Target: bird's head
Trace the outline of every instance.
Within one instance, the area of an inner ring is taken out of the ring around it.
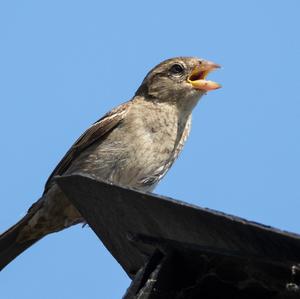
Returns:
[[[157,101],[181,103],[188,101],[194,102],[196,103],[202,95],[211,90],[217,89],[221,87],[218,83],[206,80],[207,75],[214,70],[220,67],[220,66],[212,62],[194,57],[178,57],[164,61],[152,69],[146,76],[136,93],[137,96],[145,96],[149,99],[154,99]]]

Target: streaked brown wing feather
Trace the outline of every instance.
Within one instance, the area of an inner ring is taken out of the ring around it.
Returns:
[[[62,175],[68,168],[74,159],[84,150],[89,146],[109,132],[115,128],[125,116],[129,108],[130,102],[127,102],[123,104],[112,110],[97,121],[78,138],[77,140],[65,155],[53,171],[46,182],[45,187],[44,193],[49,189],[52,178],[57,175]]]

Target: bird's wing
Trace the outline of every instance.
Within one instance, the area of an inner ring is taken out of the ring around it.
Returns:
[[[127,102],[123,104],[112,110],[97,121],[81,135],[65,155],[56,167],[49,177],[45,185],[44,193],[50,188],[51,182],[54,176],[63,174],[78,155],[89,146],[119,125],[127,113],[129,106],[131,102]]]

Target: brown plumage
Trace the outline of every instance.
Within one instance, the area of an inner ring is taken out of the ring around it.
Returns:
[[[71,204],[56,184],[53,177],[57,175],[76,174],[86,175],[101,180],[107,180],[120,185],[134,187],[140,190],[151,191],[170,168],[180,152],[189,133],[191,122],[191,113],[201,96],[206,92],[220,87],[217,83],[205,80],[206,75],[218,66],[210,62],[191,57],[180,57],[164,61],[149,72],[134,96],[130,101],[121,105],[114,109],[92,125],[73,145],[54,170],[47,181],[43,195],[29,210],[26,216],[0,236],[0,270],[18,255],[47,234],[59,231],[83,220],[80,214]]]

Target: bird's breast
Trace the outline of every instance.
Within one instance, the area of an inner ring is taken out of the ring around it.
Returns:
[[[77,169],[82,172],[101,180],[107,180],[120,185],[132,187],[142,190],[152,190],[159,180],[163,177],[170,167],[181,149],[182,137],[185,133],[185,124],[181,124],[178,119],[178,113],[174,110],[161,107],[140,107],[140,104],[137,108],[133,107],[119,126],[112,131],[105,139],[100,142],[93,145],[82,154],[79,158]]]

